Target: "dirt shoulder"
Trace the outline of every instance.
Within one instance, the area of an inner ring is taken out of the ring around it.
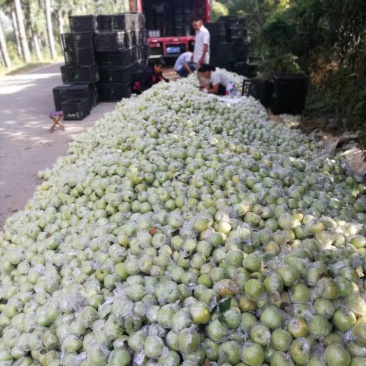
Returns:
[[[117,103],[105,103],[97,105],[88,117],[81,121],[65,121],[65,132],[56,128],[55,132],[49,133],[52,122],[47,115],[54,110],[52,88],[62,84],[60,72],[60,64],[53,65],[39,68],[25,73],[0,77],[0,212],[0,231],[3,226],[6,218],[15,212],[24,208],[27,201],[31,198],[36,187],[40,183],[37,177],[37,172],[51,166],[61,155],[65,154],[68,144],[75,135],[84,131],[91,126],[107,112],[112,111]]]

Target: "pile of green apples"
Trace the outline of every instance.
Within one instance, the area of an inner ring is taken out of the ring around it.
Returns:
[[[244,98],[237,104],[223,102],[199,92],[194,77],[174,83],[159,84],[139,97],[121,101],[114,112],[107,114],[85,133],[75,138],[66,155],[58,159],[52,168],[39,172],[40,183],[24,210],[8,218],[0,236],[1,274],[0,309],[0,366],[56,365],[73,366],[179,366],[209,365],[264,366],[366,366],[366,208],[365,183],[360,179],[346,174],[341,157],[300,132],[269,120],[265,110],[253,98]]]

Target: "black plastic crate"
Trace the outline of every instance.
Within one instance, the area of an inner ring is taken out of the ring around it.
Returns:
[[[175,5],[173,10],[175,14],[179,14],[183,13],[185,8],[180,4],[180,5]]]
[[[104,102],[110,102],[119,101],[123,98],[129,98],[131,95],[131,83],[125,84],[119,84],[101,83],[97,83],[97,86],[99,101]]]
[[[238,25],[243,28],[247,27],[246,26],[246,19],[244,18],[238,18]]]
[[[210,50],[212,50],[212,48],[216,48],[217,49],[219,44],[226,43],[227,43],[227,37],[220,36],[216,36],[214,37],[210,37]]]
[[[230,37],[233,39],[244,39],[244,37],[246,37],[245,33],[245,29],[244,29],[240,27],[231,27],[230,30]]]
[[[144,71],[144,68],[138,67],[136,67],[133,73],[133,78],[132,82],[133,84],[141,79],[141,76]]]
[[[146,25],[145,15],[141,13],[137,13],[137,21],[138,27],[139,29],[143,29],[147,26]]]
[[[61,103],[61,107],[63,114],[63,119],[66,120],[81,120],[83,119],[90,114],[90,107],[89,100],[86,98],[81,98],[79,99],[69,99]]]
[[[228,71],[232,71],[233,65],[235,63],[228,61],[223,61],[221,57],[219,56],[216,63],[217,67],[224,69]]]
[[[220,43],[222,44],[218,44],[217,49],[218,50],[217,52],[220,57],[222,62],[224,63],[231,62],[235,59],[234,54],[234,44],[232,43]]]
[[[218,21],[218,27],[219,35],[222,36],[226,37],[227,35],[227,30],[226,23],[223,21]]]
[[[56,112],[61,110],[61,103],[69,99],[80,99],[87,98],[89,101],[90,108],[94,107],[98,102],[97,92],[95,84],[89,83],[91,84],[76,84],[60,86],[53,88],[53,93],[55,108]]]
[[[100,77],[100,82],[103,83],[111,83],[115,84],[130,83],[132,82],[133,72],[132,66],[130,66],[125,68],[117,67],[100,67],[99,71]]]
[[[258,65],[256,64],[247,63],[246,66],[246,73],[243,75],[249,78],[255,78],[257,76],[258,70]]]
[[[94,43],[96,52],[113,51],[117,51],[122,48],[127,48],[126,36],[125,32],[120,31],[118,32],[96,32],[94,36]]]
[[[64,51],[67,50],[73,50],[83,48],[93,48],[93,33],[91,32],[77,32],[73,33],[67,33],[61,34],[61,38],[62,48]]]
[[[256,99],[260,101],[262,105],[266,107],[270,107],[272,103],[273,87],[273,82],[264,80],[251,79],[253,80],[243,80],[243,95],[247,96],[251,96]]]
[[[137,47],[137,59],[144,60],[142,59],[147,59],[151,56],[150,55],[151,50],[149,45],[147,44],[144,45],[139,47]]]
[[[174,21],[177,22],[182,22],[184,19],[183,13],[176,13],[174,16]]]
[[[90,109],[96,105],[98,104],[97,90],[95,84],[93,83],[89,83],[91,84],[76,84],[70,85],[69,90],[69,98],[72,99],[82,99],[87,98],[89,101]]]
[[[276,73],[274,76],[273,95],[272,112],[275,114],[280,114],[284,113],[293,114],[300,114],[304,111],[305,106],[308,84],[308,79],[305,75],[301,74],[284,74]]]
[[[131,51],[131,63],[132,65],[137,61],[138,57],[137,52],[138,54],[137,49],[137,47],[134,47],[130,49]]]
[[[139,59],[137,62],[137,68],[146,68],[148,65],[148,59]]]
[[[248,45],[247,38],[245,37],[241,38],[236,38],[232,39],[232,43],[233,42],[235,47],[237,48],[241,48],[248,47]]]
[[[62,80],[64,84],[81,83],[93,83],[99,80],[98,68],[98,64],[94,64],[86,66],[73,66],[67,65],[61,66],[61,70]]]
[[[177,27],[176,25],[175,30],[176,36],[185,36],[185,30],[184,26]]]
[[[190,10],[185,10],[184,15],[184,20],[187,24],[187,22],[190,23],[192,22],[193,18],[193,16],[191,10],[189,9]]]
[[[239,26],[241,21],[240,21],[238,17],[232,16],[221,16],[219,19],[219,21],[225,22],[227,28],[235,27]]]
[[[97,62],[99,66],[107,66],[112,67],[110,66],[129,67],[132,63],[136,61],[136,52],[134,48],[127,48],[116,51],[110,52],[96,52],[95,54]]]
[[[69,86],[64,85],[62,86],[58,86],[54,88],[53,89],[53,94],[55,109],[55,111],[61,111],[61,103],[69,99]]]
[[[136,30],[135,35],[136,33],[136,44],[137,46],[144,45],[147,41],[147,30],[145,29],[139,29],[141,30]]]
[[[248,48],[246,47],[235,47],[234,50],[234,58],[236,62],[246,62],[248,58]]]
[[[69,20],[70,30],[72,32],[93,32],[95,29],[95,17],[92,15],[86,15],[84,16],[69,16]]]
[[[247,72],[247,63],[245,62],[235,62],[233,66],[232,71],[240,75],[245,76],[245,75]]]
[[[175,21],[174,24],[175,28],[178,28],[176,27],[180,28],[185,26],[185,22],[182,20],[180,21]]]
[[[249,56],[249,62],[254,64],[258,64],[262,62],[263,61],[263,57],[261,56]]]
[[[64,50],[64,54],[65,64],[68,65],[90,65],[95,63],[94,48],[90,47],[92,48],[80,48],[82,49],[77,48],[72,50],[68,49],[69,50]]]
[[[146,45],[136,47],[136,59],[135,61],[148,59],[150,56],[150,54],[151,50],[149,45],[148,44],[144,44]]]
[[[144,48],[145,47],[146,58],[148,59],[150,57],[151,53],[151,48],[149,44],[145,44]]]
[[[213,22],[211,23],[205,23],[204,25],[208,30],[210,34],[211,40],[213,37],[217,37],[219,34],[219,26],[217,22]]]
[[[136,30],[140,28],[139,23],[139,17],[138,13],[129,13],[130,17],[130,24],[131,30]]]
[[[100,31],[106,31],[110,32],[117,31],[130,31],[132,28],[132,20],[131,15],[130,13],[126,13],[124,14],[102,15],[98,15],[97,18],[97,29]]]
[[[126,42],[126,47],[129,48],[135,47],[137,44],[136,33],[135,31],[131,31],[129,32],[125,32]]]

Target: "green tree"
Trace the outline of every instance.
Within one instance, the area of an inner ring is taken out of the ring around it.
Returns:
[[[0,45],[1,57],[4,63],[4,65],[6,68],[10,68],[11,66],[11,61],[9,55],[7,46],[5,38],[1,21],[1,17],[0,19]]]
[[[220,16],[226,16],[230,13],[229,12],[226,6],[223,4],[215,0],[213,0],[211,10],[211,19],[213,22],[217,21]]]
[[[23,59],[25,63],[29,63],[31,59],[30,56],[30,51],[25,28],[24,23],[24,19],[23,14],[22,5],[20,0],[14,0],[14,5],[17,22],[17,24],[19,35],[19,40],[21,47]]]

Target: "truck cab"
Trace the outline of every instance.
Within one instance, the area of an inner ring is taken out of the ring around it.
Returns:
[[[142,12],[145,16],[148,35],[148,42],[151,48],[151,58],[164,57],[175,57],[184,52],[191,50],[194,43],[194,31],[192,27],[192,20],[196,18],[201,18],[205,24],[210,21],[210,0],[129,0],[129,5],[130,11],[135,11]]]

